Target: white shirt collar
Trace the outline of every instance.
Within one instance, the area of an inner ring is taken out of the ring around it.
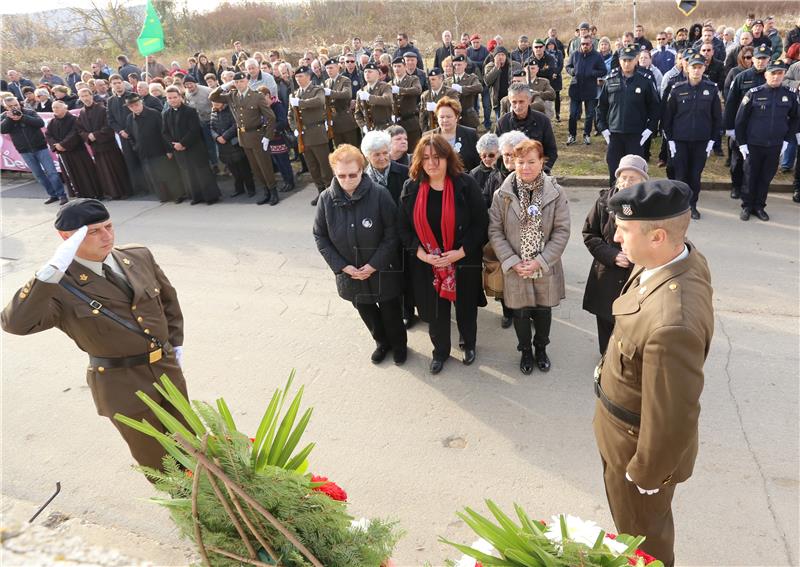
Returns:
[[[639,277],[640,285],[642,285],[649,279],[659,270],[684,259],[689,256],[689,252],[688,248],[684,243],[684,247],[682,252],[672,260],[660,266],[651,269],[647,269],[642,272]]]

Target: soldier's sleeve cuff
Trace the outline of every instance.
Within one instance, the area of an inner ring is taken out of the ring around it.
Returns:
[[[64,273],[53,266],[48,264],[36,272],[35,276],[37,280],[47,283],[58,284],[64,275]]]

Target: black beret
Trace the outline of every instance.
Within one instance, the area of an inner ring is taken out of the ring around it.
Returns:
[[[327,66],[332,65],[339,65],[339,64],[338,60],[331,58],[326,61],[324,65],[327,67]]]
[[[398,56],[391,60],[392,65],[401,64],[401,65],[405,65],[405,62],[403,58],[404,57]]]
[[[306,66],[301,66],[296,69],[294,74],[296,75],[303,74],[311,75],[312,73],[310,67]]]
[[[379,69],[377,65],[373,62],[370,62],[364,66],[364,70],[372,70],[379,71]]]
[[[537,59],[533,58],[528,58],[530,59],[526,60],[525,65],[526,67],[533,66],[539,66],[539,63]]]
[[[141,96],[136,93],[128,93],[125,97],[125,103],[127,104],[131,104],[142,101]]]
[[[668,219],[682,214],[690,209],[691,190],[685,182],[665,179],[664,180],[646,181],[616,193],[608,202],[608,210],[616,215],[618,219],[627,220],[639,220],[646,221]]]
[[[239,80],[246,79],[248,78],[246,74],[243,72],[236,72],[234,75],[233,80]]]
[[[466,62],[466,57],[463,55],[456,55],[458,56],[453,56],[452,59],[453,62]]]
[[[435,67],[436,68],[432,68],[428,73],[429,78],[430,77],[437,76],[443,76],[443,72],[441,68]]]
[[[525,71],[521,69],[516,69],[518,70],[513,71],[512,76],[515,77],[526,77],[526,73]]]
[[[186,83],[197,83],[196,79],[192,76],[190,75],[186,75],[183,80],[185,84]]]
[[[56,230],[69,231],[76,230],[85,225],[89,225],[103,222],[109,219],[110,215],[104,204],[100,200],[85,198],[72,199],[60,207],[56,215],[55,226]]]
[[[632,60],[637,58],[638,54],[638,50],[635,45],[633,46],[629,46],[625,47],[620,51],[619,58],[621,60]]]

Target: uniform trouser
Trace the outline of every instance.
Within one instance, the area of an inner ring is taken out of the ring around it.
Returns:
[[[242,159],[226,164],[234,177],[235,192],[238,193],[245,190],[247,194],[252,196],[255,192],[255,185],[251,168],[247,159]]]
[[[676,155],[671,159],[674,167],[675,179],[688,184],[692,192],[690,203],[691,207],[696,207],[701,189],[701,175],[707,159],[706,151],[707,141],[696,141],[688,142],[676,141]]]
[[[744,165],[744,158],[739,150],[739,146],[737,142],[731,139],[730,141],[731,153],[730,170],[732,187],[741,191],[745,190],[746,184]]]
[[[419,122],[419,118],[418,114],[413,116],[399,121],[398,125],[402,126],[406,131],[408,143],[408,152],[412,154],[422,134]]]
[[[377,346],[389,347],[396,351],[406,348],[407,342],[407,335],[402,316],[402,295],[392,299],[375,303],[353,303],[374,340]]]
[[[488,131],[491,127],[492,123],[491,113],[492,115],[492,107],[491,90],[489,87],[485,87],[481,96],[481,101],[483,112],[483,122],[484,126]]]
[[[749,155],[744,165],[746,173],[746,191],[742,191],[742,208],[751,211],[763,210],[766,205],[766,200],[769,186],[777,171],[781,146],[770,147],[754,146],[748,146]]]
[[[480,123],[479,115],[472,109],[466,109],[461,116],[460,123],[464,126],[476,129],[479,127]],[[409,150],[413,151],[410,144],[409,145]]]
[[[312,178],[318,190],[322,191],[330,184],[333,174],[328,160],[329,150],[328,143],[311,146],[305,146],[303,154],[304,155]]]
[[[560,120],[561,104],[561,91],[556,89],[555,94],[554,108],[555,110],[555,117]]]
[[[276,182],[271,157],[269,153],[264,151],[260,146],[255,148],[243,148],[255,178],[268,189],[275,188]]]
[[[606,493],[612,517],[619,533],[642,535],[646,537],[641,549],[661,561],[668,567],[674,566],[674,525],[671,504],[675,489],[675,485],[662,485],[656,494],[640,494],[635,484],[625,478],[626,470],[611,469],[603,459],[603,474]]]
[[[345,132],[338,133],[334,133],[334,142],[337,147],[343,144],[347,144],[355,146],[356,148],[360,148],[360,131],[358,128]]]
[[[614,184],[616,170],[622,157],[629,154],[634,154],[639,156],[643,156],[643,149],[640,144],[641,134],[628,134],[611,132],[607,152],[606,160],[609,168],[610,186]]]
[[[584,135],[590,135],[595,115],[595,110],[597,103],[597,99],[592,99],[584,101],[574,99],[570,99],[570,110],[568,126],[569,133],[572,137],[577,135],[577,124],[581,117],[582,109],[582,104],[585,109],[586,114],[583,131]]]
[[[436,315],[429,322],[429,334],[433,347],[433,358],[437,360],[444,360],[448,358],[451,350],[450,315],[452,302],[437,296]],[[456,323],[465,349],[474,349],[476,345],[478,305],[474,302],[468,305],[461,301],[455,300],[455,307]]]
[[[601,355],[605,354],[615,323],[613,319],[607,319],[600,316],[596,316],[597,329],[598,333],[598,342]]]
[[[518,340],[518,345],[517,350],[521,351],[526,349],[530,349],[532,344],[538,349],[546,347],[550,342],[549,337],[552,320],[552,309],[549,307],[524,307],[526,308],[513,309],[513,321],[515,330]],[[532,337],[531,324],[532,322],[535,333]]]
[[[53,160],[49,151],[47,148],[32,152],[19,153],[36,179],[45,189],[48,195],[52,198],[61,198],[65,196],[65,191],[60,177],[55,168]]]

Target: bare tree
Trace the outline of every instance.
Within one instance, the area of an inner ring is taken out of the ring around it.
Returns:
[[[137,18],[128,7],[123,4],[123,0],[108,0],[104,3],[99,0],[91,0],[89,8],[70,7],[69,10],[76,18],[77,25],[73,32],[87,32],[95,37],[95,39],[114,47],[124,53],[129,51],[138,33],[142,18]]]

